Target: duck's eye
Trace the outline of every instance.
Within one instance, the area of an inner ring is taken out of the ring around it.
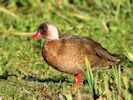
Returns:
[[[46,24],[42,24],[39,26],[39,30],[41,34],[44,34],[47,30],[47,25]]]

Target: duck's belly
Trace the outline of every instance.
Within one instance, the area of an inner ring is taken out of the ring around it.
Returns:
[[[60,60],[58,58],[56,59],[60,62],[57,62],[57,64],[56,68],[61,71],[72,74],[75,74],[81,72],[81,68],[84,68],[86,66],[84,65],[85,63],[82,57],[81,59],[79,58],[78,60],[75,56],[75,59],[72,55],[70,56],[66,56],[68,57],[63,56],[65,57],[62,56]]]
[[[75,60],[70,58],[71,57],[62,57],[61,59],[57,58],[54,59],[54,62],[52,62],[48,60],[47,61],[51,66],[60,71],[72,74],[75,74],[81,72],[80,65],[83,69],[84,68],[84,64],[83,66],[84,62],[82,63],[81,61],[79,62]]]
[[[81,66],[84,70],[85,68],[85,59],[86,55],[85,55],[80,51],[76,51],[78,52],[74,51],[72,54],[72,49],[71,52],[69,52],[65,51],[65,52],[61,54],[59,52],[58,54],[54,52],[52,54],[48,53],[50,54],[43,54],[46,56],[44,57],[47,63],[56,69],[60,71],[72,74],[75,74],[81,72],[81,68],[80,68]]]

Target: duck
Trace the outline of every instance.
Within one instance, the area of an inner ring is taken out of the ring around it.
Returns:
[[[32,40],[37,40],[41,38],[45,38],[46,40],[43,45],[42,48],[42,55],[44,60],[51,66],[59,71],[67,73],[72,74],[75,76],[75,80],[76,86],[81,86],[82,72],[78,65],[80,65],[84,71],[85,69],[86,71],[85,58],[90,62],[90,63],[92,71],[93,69],[102,68],[107,68],[111,66],[116,65],[118,61],[119,60],[115,57],[99,44],[99,43],[92,39],[88,37],[76,36],[71,35],[69,36],[60,37],[60,33],[57,27],[53,24],[47,22],[43,22],[38,28],[37,31],[34,35],[29,38]]]

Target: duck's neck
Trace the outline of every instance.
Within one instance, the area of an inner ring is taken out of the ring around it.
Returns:
[[[55,39],[59,39],[59,32],[57,28],[53,25],[49,24],[48,27],[48,34],[47,39],[51,39],[49,40]]]
[[[47,39],[50,40],[59,39],[59,37],[58,33],[55,33],[53,32],[47,36]]]

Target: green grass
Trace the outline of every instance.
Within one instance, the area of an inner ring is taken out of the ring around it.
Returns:
[[[58,1],[52,0],[1,0],[0,3],[0,95],[4,100],[9,99],[23,100],[32,99],[39,99],[44,96],[46,98],[51,98],[56,99],[60,97],[66,99],[71,100],[75,98],[81,100],[85,100],[98,98],[102,100],[105,98],[108,100],[118,100],[123,98],[125,100],[133,100],[133,0],[85,0],[81,1],[79,0],[75,0],[73,4],[67,1],[69,0],[62,0]],[[71,85],[74,86],[74,79],[73,75],[66,74],[58,71],[49,66],[43,59],[41,55],[41,47],[44,41],[43,39],[35,41],[28,41],[28,37],[32,35],[36,30],[39,24],[46,21],[48,21],[56,25],[62,34],[66,33],[75,35],[84,36],[90,37],[98,42],[111,53],[117,55],[121,60],[120,66],[113,67],[112,69],[100,70],[94,71],[93,74],[87,61],[88,70],[84,73],[85,75],[83,80],[85,84],[83,87],[75,88],[77,87],[70,87]]]

